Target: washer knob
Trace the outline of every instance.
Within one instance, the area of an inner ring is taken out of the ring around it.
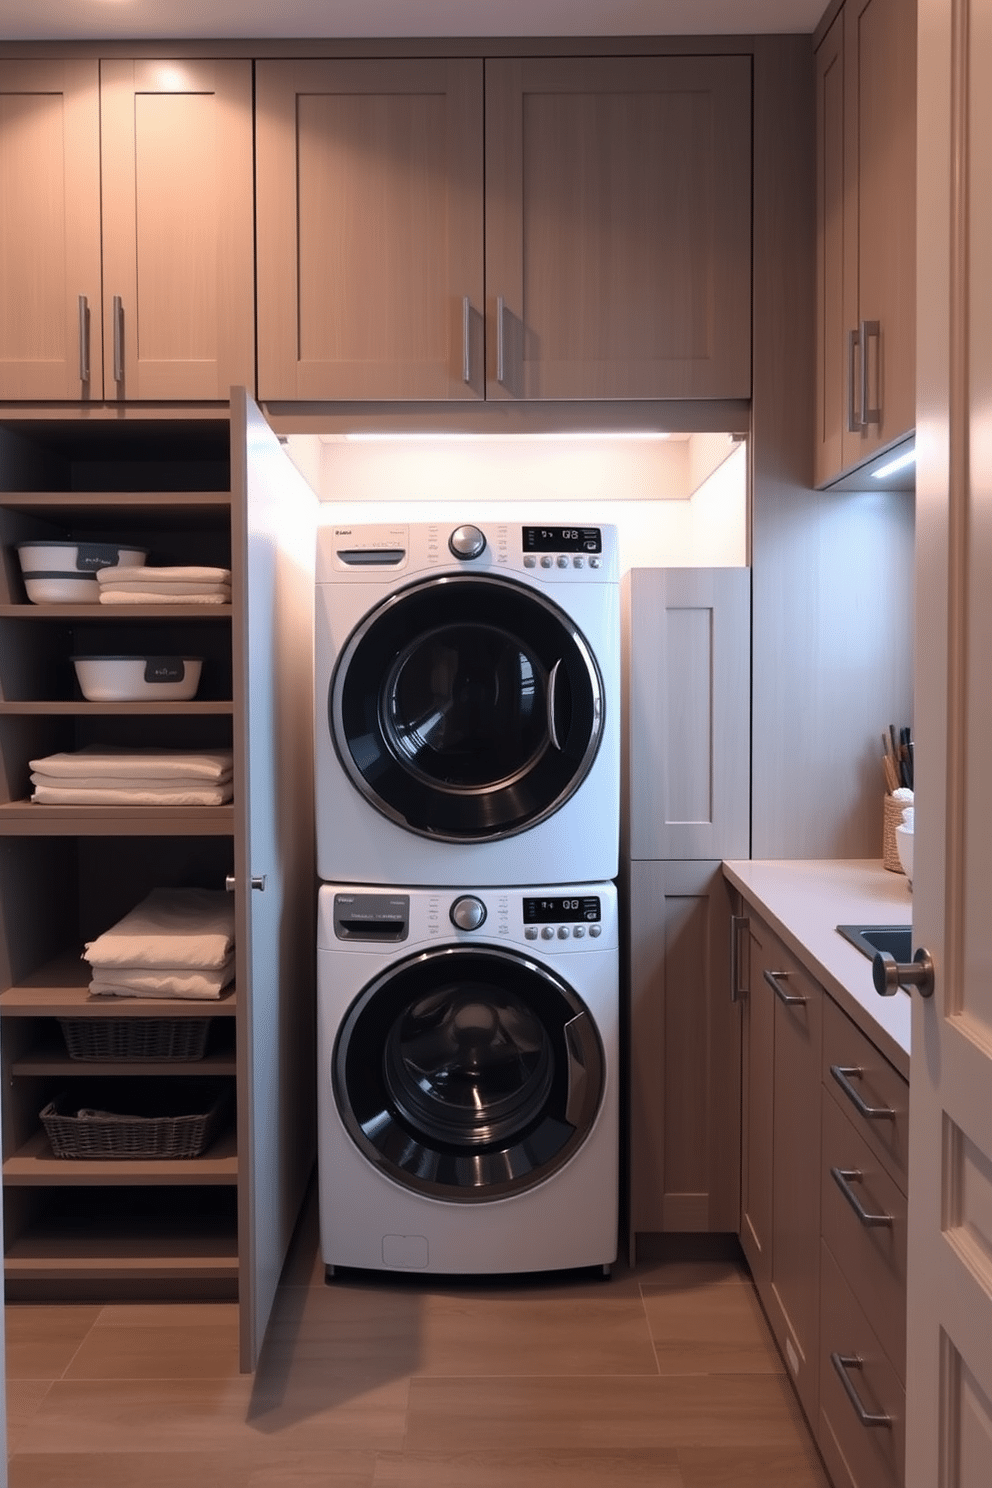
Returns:
[[[464,895],[455,900],[450,909],[450,919],[455,926],[463,930],[470,931],[478,929],[484,922],[487,916],[486,906],[481,900],[472,895]]]
[[[480,529],[472,525],[461,525],[452,532],[449,538],[449,547],[454,556],[461,560],[468,560],[476,558],[486,549],[486,537]]]

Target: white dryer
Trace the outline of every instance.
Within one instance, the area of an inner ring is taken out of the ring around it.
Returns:
[[[318,989],[318,1153],[321,1249],[325,1265],[378,1270],[489,1274],[611,1265],[616,1258],[618,1213],[618,924],[616,890],[609,882],[527,889],[398,889],[324,885],[319,892]]]
[[[505,522],[455,526],[443,523],[355,527],[323,526],[317,535],[315,728],[318,875],[325,881],[397,885],[523,884],[613,879],[618,870],[619,792],[620,613],[616,530],[612,527],[555,527]]]

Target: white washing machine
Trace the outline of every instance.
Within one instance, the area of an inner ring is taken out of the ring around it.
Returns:
[[[556,527],[505,522],[320,528],[317,545],[315,730],[318,876],[325,881],[396,885],[520,884],[610,879],[618,871],[620,711],[620,613],[616,529],[611,526]]]
[[[395,1271],[485,1274],[611,1266],[618,1251],[618,924],[616,890],[609,882],[536,888],[401,889],[324,885],[319,892],[318,987],[318,1152],[321,1248],[324,1265]]]

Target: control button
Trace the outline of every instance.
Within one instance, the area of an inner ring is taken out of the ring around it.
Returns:
[[[585,566],[585,561],[584,557],[580,555],[576,555],[573,559],[573,568],[580,569]]]
[[[542,938],[546,940],[553,939],[555,932],[553,927],[548,925],[542,926],[541,934]]]
[[[536,560],[535,556],[531,554],[524,555],[524,566],[527,568],[532,568],[536,567]]]
[[[480,556],[486,546],[486,540],[484,535],[478,527],[471,525],[462,525],[455,529],[449,537],[449,548],[453,555],[461,560],[469,560]]]
[[[575,938],[583,938],[585,935],[585,926],[581,924],[578,924],[573,927],[572,933]]]
[[[557,934],[559,939],[568,939],[570,934],[569,927],[564,925],[558,927]]]
[[[591,937],[596,938],[602,935],[602,927],[598,924],[594,924],[589,927],[589,933]]]
[[[597,556],[592,556],[589,561],[591,568],[597,569],[601,567],[601,559]]]
[[[559,555],[557,562],[557,566],[562,569],[569,568],[569,558],[565,555]]]
[[[525,929],[525,937],[529,940],[536,940],[538,937],[538,931],[536,926],[527,926]]]
[[[476,930],[483,924],[487,916],[486,908],[483,902],[473,895],[465,895],[455,900],[450,909],[449,914],[451,921],[456,927],[468,931]]]
[[[551,556],[547,555],[543,555],[540,561],[542,568],[549,569],[553,567],[553,560]]]

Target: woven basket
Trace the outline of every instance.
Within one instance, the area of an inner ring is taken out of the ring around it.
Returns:
[[[122,1093],[116,1085],[61,1093],[43,1108],[39,1116],[56,1157],[74,1159],[169,1159],[198,1157],[205,1151],[225,1121],[231,1101],[230,1085],[204,1080],[185,1082],[173,1081],[153,1094],[132,1089]],[[105,1108],[107,1103],[126,1106],[128,1114],[117,1115]],[[94,1114],[80,1115],[80,1110],[90,1110]]]
[[[888,793],[883,797],[883,851],[882,856],[884,869],[901,874],[903,870],[898,855],[895,830],[902,822],[902,814],[909,802],[898,800]]]
[[[210,1022],[210,1018],[165,1018],[128,1017],[116,1018],[58,1019],[69,1057],[81,1061],[125,1061],[129,1060],[192,1061],[201,1059],[205,1052]]]

